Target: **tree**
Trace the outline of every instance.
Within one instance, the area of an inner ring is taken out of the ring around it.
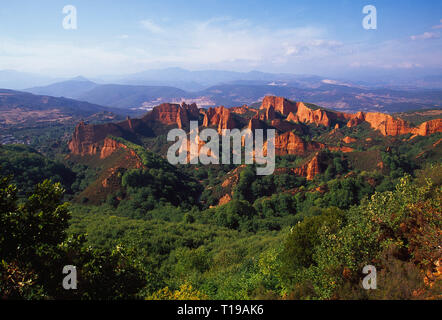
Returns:
[[[138,265],[136,265],[128,252],[119,246],[110,252],[91,248],[84,245],[86,240],[84,236],[67,237],[66,232],[70,215],[68,209],[69,203],[61,203],[64,191],[59,183],[54,184],[47,180],[36,185],[34,193],[18,204],[17,188],[10,184],[10,178],[0,177],[0,226],[2,231],[0,237],[0,256],[2,260],[0,267],[0,291],[4,298],[17,299],[65,298],[100,299],[133,298],[145,284],[145,276]],[[61,285],[63,265],[76,265],[79,271],[78,282],[78,290],[65,291]]]
[[[218,224],[218,225],[226,227],[232,229],[239,229],[248,231],[252,231],[253,227],[252,222],[253,217],[256,216],[256,212],[253,206],[252,206],[246,201],[237,200],[233,200],[228,203],[224,205],[217,208],[215,212],[215,218]]]
[[[239,182],[235,188],[234,193],[234,198],[238,200],[245,200],[251,202],[253,202],[254,199],[251,187],[252,183],[254,182],[256,178],[256,174],[251,166],[247,166],[240,174]]]

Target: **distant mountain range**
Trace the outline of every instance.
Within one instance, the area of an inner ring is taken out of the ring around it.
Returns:
[[[148,70],[126,75],[106,75],[88,79],[99,84],[113,84],[174,87],[191,92],[200,91],[216,85],[232,83],[238,81],[247,81],[281,82],[300,88],[307,88],[316,86],[324,80],[330,80],[336,83],[343,83],[354,86],[363,86],[368,88],[413,89],[419,88],[426,89],[442,89],[442,76],[439,70],[434,70],[435,74],[423,76],[404,71],[393,73],[385,71],[377,73],[377,77],[369,76],[360,70],[349,76],[329,76],[307,75],[287,73],[275,73],[256,71],[242,72],[219,70],[208,70],[192,71],[180,68],[167,68]],[[0,70],[0,88],[19,90],[27,88],[46,86],[53,83],[72,80],[69,78],[65,78],[20,72],[13,70]]]
[[[26,90],[27,91],[36,94],[47,95],[57,97],[76,98],[82,95],[98,86],[99,85],[85,78],[81,77],[78,77],[73,79],[65,81],[55,83],[45,86],[31,88]]]
[[[165,102],[178,103],[196,103],[201,107],[209,107],[223,105],[227,107],[240,106],[244,104],[251,105],[261,100],[266,95],[284,96],[296,101],[305,101],[329,108],[347,112],[367,111],[396,112],[442,107],[442,90],[400,90],[371,88],[333,80],[305,76],[298,79],[266,81],[262,80],[239,80],[213,86],[206,89],[194,92],[168,86],[153,86],[110,84],[98,84],[83,78],[77,78],[41,87],[36,87],[25,90],[35,94],[65,97],[114,108],[138,110],[149,110],[153,107]]]

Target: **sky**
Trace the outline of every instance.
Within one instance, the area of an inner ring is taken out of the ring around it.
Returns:
[[[362,75],[442,74],[442,1],[392,0],[274,0],[270,1],[236,0],[188,0],[184,1],[148,0],[105,1],[101,0],[47,0],[33,1],[4,1],[0,7],[0,68],[56,76],[76,76],[97,77],[105,75],[123,75],[150,69],[178,67],[194,70],[228,70],[245,72],[255,70],[267,72],[339,76]],[[369,4],[376,8],[377,28],[368,30],[363,27],[363,8]],[[76,8],[77,29],[64,29],[63,20],[69,15],[62,12],[67,4]]]

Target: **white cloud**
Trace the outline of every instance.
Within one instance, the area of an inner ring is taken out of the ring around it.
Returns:
[[[442,66],[439,56],[433,53],[439,49],[440,45],[436,42],[422,42],[418,47],[414,42],[407,40],[391,40],[375,44],[360,43],[359,45],[346,46],[341,55],[336,56],[332,63],[336,66],[349,67],[353,69],[371,69],[400,70],[408,70],[420,68],[441,68]]]
[[[49,72],[57,75],[80,74],[87,76],[106,74],[126,74],[146,69],[176,66],[191,69],[226,69],[244,71],[259,69],[266,71],[322,74],[328,70],[339,70],[352,67],[415,68],[422,65],[429,66],[441,66],[441,61],[435,54],[439,41],[424,41],[418,46],[410,40],[385,42],[374,44],[365,42],[346,44],[332,38],[325,29],[312,26],[306,26],[295,28],[266,28],[243,19],[239,20],[228,17],[217,17],[203,21],[184,21],[177,25],[167,22],[155,23],[151,20],[143,20],[143,30],[139,29],[140,33],[122,34],[107,40],[85,40],[81,43],[40,41],[22,41],[0,38],[0,69],[12,69],[35,72]],[[416,37],[412,40],[428,39],[433,36],[424,34]],[[115,41],[116,37],[125,41]]]
[[[412,41],[419,40],[435,39],[439,38],[439,34],[431,32],[425,32],[425,33],[418,35],[413,35],[410,37]]]
[[[163,28],[162,28],[151,20],[141,20],[140,23],[144,29],[145,29],[154,34],[159,34],[164,32]]]
[[[45,73],[59,76],[80,74],[89,75],[103,74],[103,70],[109,70],[110,66],[127,64],[130,67],[130,57],[122,52],[117,52],[109,50],[101,46],[88,46],[77,45],[69,43],[53,43],[31,42],[22,43],[12,40],[4,40],[0,40],[2,44],[0,48],[0,69],[12,69],[20,71],[24,71],[40,73]]]
[[[440,24],[438,25],[433,26],[432,28],[435,29],[442,29],[442,19],[440,19]]]
[[[307,58],[312,59],[316,56],[321,56],[326,52],[332,51],[339,46],[341,42],[326,40],[326,30],[313,27],[286,28],[273,30],[251,24],[248,20],[243,19],[239,20],[226,17],[218,17],[207,20],[186,23],[174,28],[162,28],[165,32],[158,36],[150,35],[149,41],[150,47],[159,52],[162,61],[172,61],[176,63],[191,65],[205,65],[226,64],[246,66],[253,66],[272,62],[285,63],[291,59],[302,59]]]

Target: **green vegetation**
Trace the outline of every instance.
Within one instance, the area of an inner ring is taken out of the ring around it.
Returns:
[[[65,189],[70,190],[71,186],[76,178],[75,173],[60,162],[50,160],[45,157],[34,149],[30,147],[22,145],[9,145],[5,146],[0,146],[0,173],[4,176],[13,176],[14,182],[18,187],[19,191],[19,195],[23,196],[33,191],[35,185],[43,181],[46,177],[50,177],[55,182],[60,182]]]
[[[421,299],[438,297],[442,284],[432,276],[440,255],[442,167],[440,163],[440,147],[434,147],[442,135],[436,134],[429,137],[418,137],[410,141],[386,138],[351,153],[322,150],[318,155],[320,171],[311,181],[292,172],[313,157],[277,156],[276,172],[270,176],[257,176],[254,165],[172,166],[158,154],[121,138],[114,138],[135,152],[143,166],[117,168],[115,177],[118,188],[109,192],[99,204],[83,203],[79,195],[92,185],[102,186],[103,172],[115,168],[113,161],[125,159],[124,152],[100,161],[92,157],[82,162],[57,156],[49,152],[50,158],[30,147],[14,145],[0,147],[0,292],[3,297],[18,299],[326,299]],[[78,290],[65,291],[60,284],[64,265],[76,265],[79,271]],[[378,290],[366,291],[361,286],[364,265],[375,265],[378,273]],[[373,132],[359,128],[347,133],[365,138],[374,137]],[[160,151],[164,140],[161,136],[145,142]],[[324,136],[323,128],[306,128],[311,136]],[[225,194],[232,198],[221,206],[218,202]]]
[[[0,289],[2,296],[16,299],[20,298],[31,299],[59,298],[70,299],[74,298],[93,299],[115,299],[134,298],[145,282],[143,273],[131,258],[130,253],[119,247],[111,251],[100,250],[84,246],[85,236],[78,235],[67,237],[66,230],[68,226],[69,214],[68,203],[60,204],[64,191],[59,183],[53,184],[46,180],[35,187],[35,192],[22,202],[18,203],[16,186],[10,183],[9,178],[0,178],[0,225],[2,232],[0,238],[0,254],[1,258],[0,273]],[[81,274],[78,280],[79,289],[72,292],[63,289],[60,283],[59,276],[65,265],[82,265]]]

